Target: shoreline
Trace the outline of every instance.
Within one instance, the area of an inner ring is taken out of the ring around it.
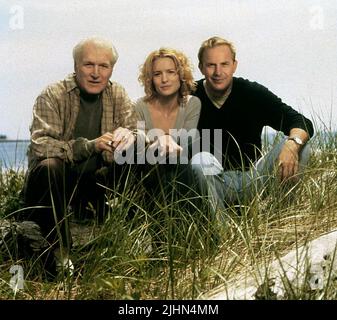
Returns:
[[[0,139],[0,143],[7,142],[30,142],[30,139]]]

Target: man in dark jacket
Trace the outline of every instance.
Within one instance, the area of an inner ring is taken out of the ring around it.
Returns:
[[[202,106],[198,128],[201,135],[208,135],[209,144],[203,142],[203,146],[207,146],[208,150],[194,155],[192,159],[192,165],[203,193],[210,196],[213,208],[224,208],[225,203],[237,203],[249,199],[264,186],[269,177],[273,174],[273,169],[277,167],[280,180],[285,181],[294,180],[301,166],[307,162],[309,157],[309,148],[307,142],[313,134],[313,127],[311,121],[286,104],[282,100],[260,84],[241,78],[233,77],[237,67],[236,52],[232,43],[219,37],[212,37],[202,43],[198,54],[199,62],[199,69],[205,78],[198,81],[195,95],[201,100]],[[261,134],[264,126],[269,126],[278,131],[282,131],[286,136],[285,140],[275,147],[266,155],[262,157]]]

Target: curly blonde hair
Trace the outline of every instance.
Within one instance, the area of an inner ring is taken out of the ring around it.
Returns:
[[[179,102],[185,102],[187,97],[191,92],[195,90],[196,84],[193,78],[192,71],[192,67],[186,55],[179,51],[171,48],[162,48],[154,51],[149,54],[144,63],[140,68],[140,74],[138,78],[139,82],[144,86],[145,96],[144,101],[150,101],[154,99],[158,96],[153,83],[153,63],[156,59],[161,58],[171,58],[174,62],[180,79]]]

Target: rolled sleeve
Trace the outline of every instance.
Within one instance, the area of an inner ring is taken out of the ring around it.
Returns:
[[[59,114],[57,103],[49,98],[47,93],[38,97],[34,106],[33,113],[33,119],[31,127],[31,144],[30,149],[33,154],[33,156],[39,159],[55,157],[68,161],[73,161],[72,141],[62,141],[62,136],[63,126]]]

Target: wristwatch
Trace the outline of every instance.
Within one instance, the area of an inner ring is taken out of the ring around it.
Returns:
[[[295,142],[297,144],[303,146],[304,144],[304,142],[299,137],[295,136],[296,137],[288,137],[287,140],[291,140]]]

